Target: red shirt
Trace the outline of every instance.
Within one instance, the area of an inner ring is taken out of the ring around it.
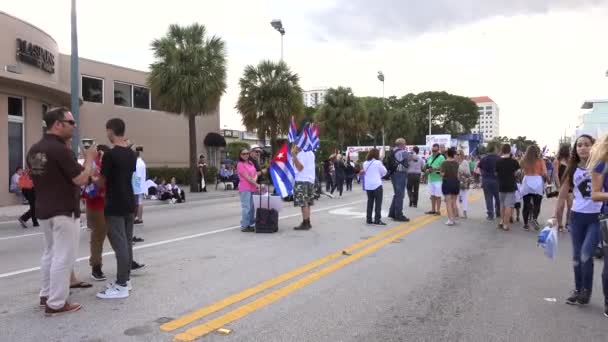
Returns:
[[[96,196],[91,198],[90,198],[83,192],[83,197],[86,203],[87,209],[92,210],[99,211],[103,211],[105,206],[105,188],[100,188]],[[98,157],[95,161],[96,168],[95,171],[95,176],[99,176],[101,164],[101,159]]]

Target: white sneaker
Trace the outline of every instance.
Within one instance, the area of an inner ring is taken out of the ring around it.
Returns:
[[[126,287],[121,286],[116,284],[102,292],[98,293],[95,297],[102,299],[123,299],[129,297],[129,291],[128,286]]]
[[[455,224],[455,222],[451,220],[447,220],[445,224],[448,226],[454,226]]]
[[[130,279],[128,282],[127,280],[127,287],[129,291],[132,291],[133,289],[132,284]],[[115,283],[111,282],[106,285],[106,289],[109,289],[113,287]]]

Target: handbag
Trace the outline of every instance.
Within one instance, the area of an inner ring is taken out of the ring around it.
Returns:
[[[256,233],[276,233],[278,230],[278,220],[279,218],[278,211],[270,207],[270,194],[268,194],[268,208],[262,208],[262,188],[259,192],[260,200],[260,207],[256,209],[255,230]]]
[[[363,174],[361,178],[361,183],[363,192],[364,191],[366,191],[365,186],[365,180],[367,171],[371,165],[372,165],[375,160],[372,160],[365,169]]]
[[[558,197],[559,193],[560,192],[556,191],[556,188],[554,184],[548,184],[545,190],[546,196],[548,199],[556,197]]]

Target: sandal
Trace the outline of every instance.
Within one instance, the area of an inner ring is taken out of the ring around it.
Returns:
[[[508,226],[503,225],[502,230],[505,231],[509,231],[510,229],[510,227]]]
[[[564,226],[559,226],[558,228],[558,232],[562,233],[565,232]]]
[[[79,282],[74,284],[69,285],[71,286],[69,287],[73,289],[78,288],[91,288],[93,285],[89,283],[82,281]]]

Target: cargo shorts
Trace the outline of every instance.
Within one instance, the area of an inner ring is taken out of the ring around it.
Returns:
[[[294,207],[308,207],[314,205],[314,184],[307,182],[302,182],[296,181],[294,187]]]

